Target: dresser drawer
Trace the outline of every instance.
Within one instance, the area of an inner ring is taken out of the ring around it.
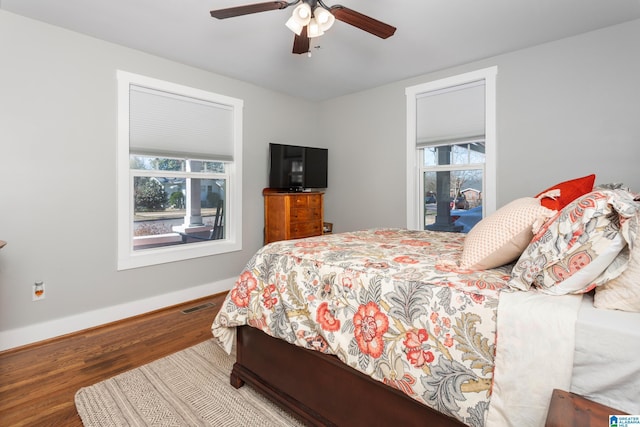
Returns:
[[[320,208],[322,204],[322,195],[316,194],[318,195],[309,195],[308,198],[307,202],[309,207],[312,208]]]
[[[299,223],[291,224],[290,228],[291,238],[298,238],[314,236],[322,234],[322,222],[313,222]]]
[[[321,213],[320,209],[306,208],[298,208],[296,209],[291,209],[290,218],[291,222],[303,222],[313,220],[317,220],[321,219]]]
[[[309,197],[308,195],[300,194],[301,195],[296,195],[292,196],[290,200],[291,206],[293,208],[305,208],[309,206]]]
[[[322,205],[322,195],[318,194],[297,194],[291,197],[291,207],[294,208],[306,208],[304,207],[318,208]]]

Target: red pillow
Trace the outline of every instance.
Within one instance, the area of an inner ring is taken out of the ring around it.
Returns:
[[[541,192],[534,197],[538,197],[552,190],[560,189],[560,194],[557,198],[545,197],[541,198],[541,204],[546,208],[559,211],[574,200],[583,195],[592,191],[593,191],[596,175],[592,174],[587,176],[559,183]]]

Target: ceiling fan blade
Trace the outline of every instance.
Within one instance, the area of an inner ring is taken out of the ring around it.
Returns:
[[[287,8],[290,4],[285,1],[269,1],[271,2],[266,2],[247,5],[210,11],[211,16],[218,19],[222,19],[267,11]]]
[[[302,30],[300,35],[296,34],[294,40],[292,53],[297,54],[303,54],[309,52],[310,44],[310,40],[307,34],[307,25]]]
[[[385,39],[395,34],[396,28],[387,24],[340,5],[335,5],[330,8],[330,11],[336,19],[361,29],[379,37]]]

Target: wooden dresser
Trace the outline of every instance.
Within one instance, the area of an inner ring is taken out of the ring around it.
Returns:
[[[263,189],[264,203],[265,225],[264,236],[265,244],[276,241],[323,235],[323,192],[282,192],[270,189]]]

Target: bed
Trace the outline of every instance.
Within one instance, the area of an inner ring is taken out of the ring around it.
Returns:
[[[607,310],[614,314],[600,325],[603,334],[615,329],[630,353],[617,354],[623,370],[600,365],[609,372],[608,385],[619,381],[632,391],[624,400],[614,395],[613,405],[605,383],[588,379],[600,349],[611,344],[610,340],[595,340],[584,332],[593,311],[586,309],[584,299],[626,271],[637,232],[637,206],[632,195],[602,192],[586,195],[558,210],[541,209],[540,199],[526,198],[525,246],[503,257],[490,248],[490,256],[474,261],[470,241],[487,242],[484,233],[461,234],[401,229],[374,229],[272,243],[261,248],[247,264],[214,320],[212,334],[228,353],[235,344],[237,356],[230,382],[238,388],[246,382],[291,411],[308,425],[417,425],[456,426],[543,425],[553,388],[576,391],[628,413],[639,413],[640,366],[634,355],[640,352],[637,341],[625,341],[625,330],[616,326],[616,314],[628,315],[622,322],[640,325],[640,314]],[[557,271],[563,256],[584,259],[584,243],[609,260],[604,266],[599,263],[597,274],[577,280]],[[564,275],[562,280],[545,288],[546,267],[531,261],[539,258],[541,247],[556,239],[553,251],[558,251],[560,239],[567,244],[549,268],[549,275]],[[522,216],[523,202],[519,200],[515,208],[509,204],[480,223],[490,231],[509,220],[508,215]],[[597,239],[599,229],[610,240],[614,210],[617,216],[616,254]],[[577,236],[576,227],[581,228],[580,239],[566,239],[566,220],[576,224],[575,213],[581,209],[580,221],[567,233]],[[584,213],[584,199],[587,195],[601,207]],[[477,268],[486,261],[497,265]],[[506,246],[512,246],[517,230]],[[574,370],[574,360],[582,366]],[[585,282],[578,290],[576,282]]]

